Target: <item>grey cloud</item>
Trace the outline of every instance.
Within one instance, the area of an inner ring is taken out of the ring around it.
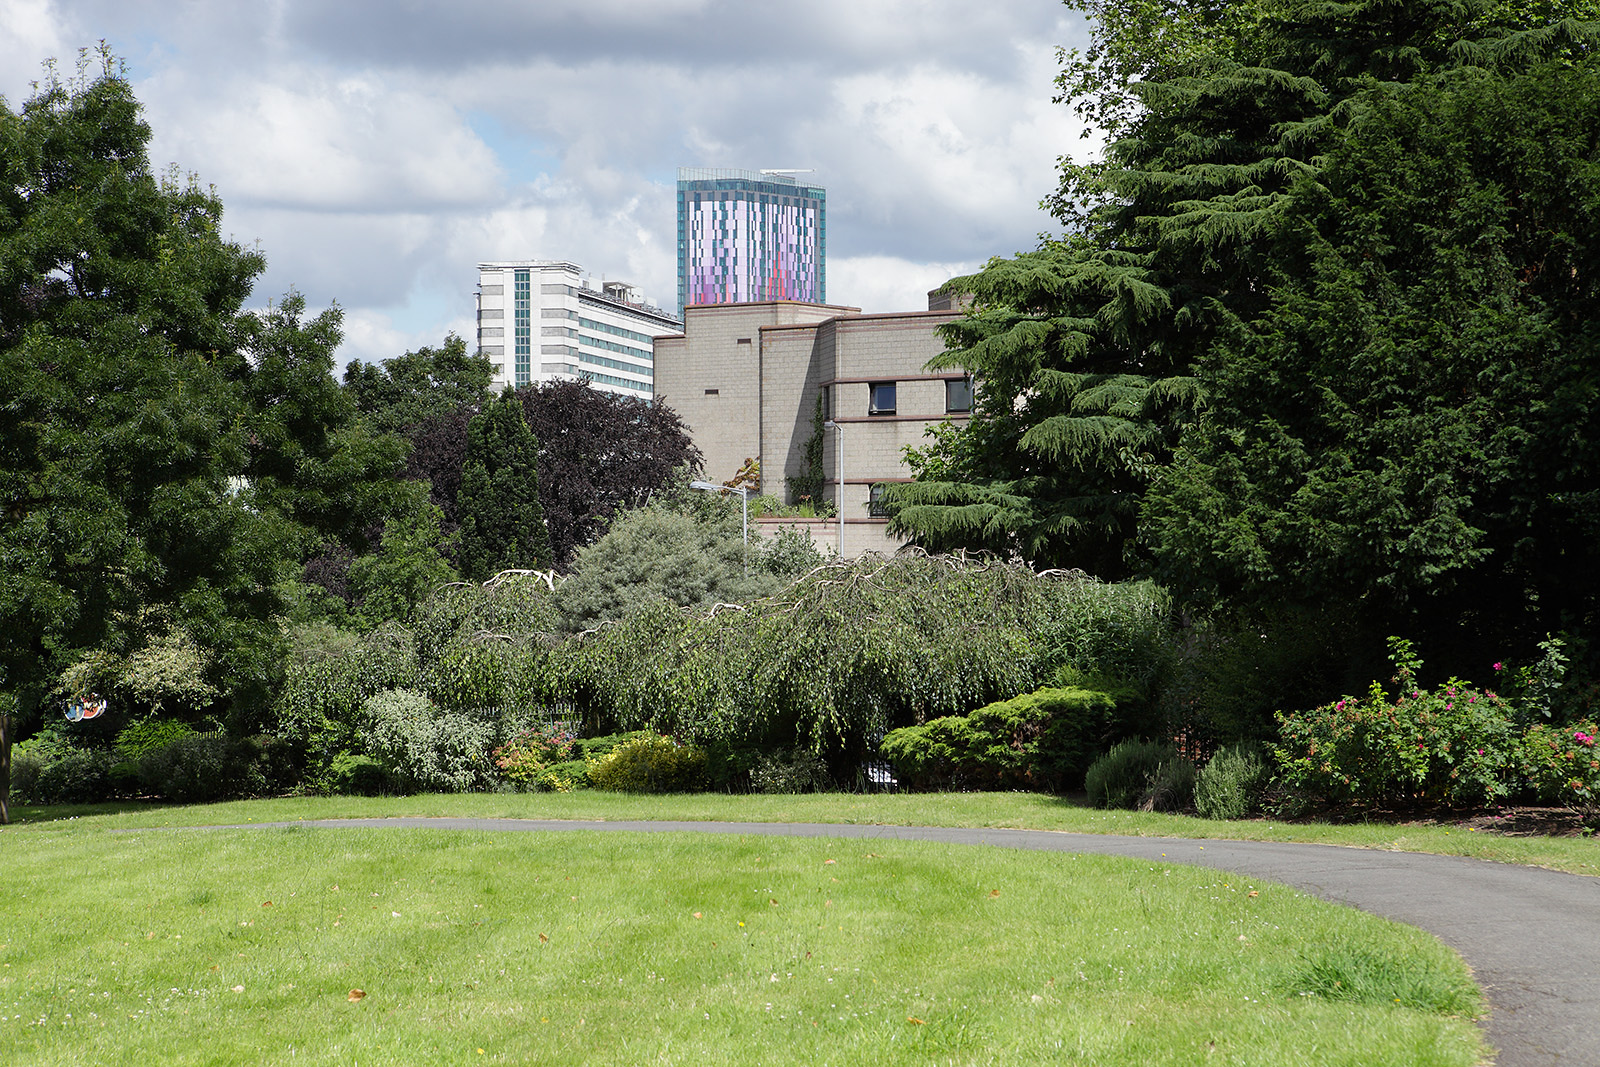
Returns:
[[[317,0],[285,0],[282,32],[298,45],[342,61],[445,70],[472,63],[521,63],[543,58],[577,66],[598,59],[691,64],[700,69],[743,70],[759,74],[793,67],[834,69],[893,64],[939,52],[966,68],[1002,77],[1009,68],[1013,41],[1064,37],[1073,23],[1060,6],[1046,1],[981,5],[959,0],[785,2],[781,0],[709,0],[705,3],[529,3],[524,0],[465,0],[459,3],[413,3],[397,18],[392,1],[370,0],[332,4]],[[746,85],[736,81],[726,86],[729,92],[745,92]]]

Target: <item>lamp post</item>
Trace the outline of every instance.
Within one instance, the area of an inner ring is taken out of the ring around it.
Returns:
[[[824,428],[835,430],[836,442],[837,473],[836,484],[836,508],[839,526],[838,533],[838,553],[841,560],[845,559],[845,545],[844,462],[842,425],[831,419],[824,422]]]
[[[703,481],[692,481],[689,487],[699,490],[720,493],[736,492],[741,496],[742,506],[742,540],[744,548],[743,556],[744,562],[744,575],[748,577],[748,500],[749,488],[745,486],[729,486]]]

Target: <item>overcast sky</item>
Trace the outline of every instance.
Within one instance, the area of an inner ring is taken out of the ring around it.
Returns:
[[[562,259],[579,263],[597,278],[630,280],[663,307],[676,303],[674,184],[676,167],[809,168],[828,193],[828,302],[884,311],[925,308],[925,291],[989,258],[1031,248],[1052,223],[1036,204],[1053,187],[1056,156],[1087,150],[1068,107],[1051,103],[1056,46],[1084,43],[1079,17],[1053,0],[805,0],[0,0],[0,92],[16,110],[49,56],[70,71],[79,48],[104,40],[124,59],[152,130],[151,161],[159,172],[172,162],[216,188],[225,204],[224,232],[265,252],[269,265],[254,294],[261,305],[293,286],[316,308],[336,300],[347,312],[343,359],[380,360],[456,332],[471,340],[476,263],[493,259]]]

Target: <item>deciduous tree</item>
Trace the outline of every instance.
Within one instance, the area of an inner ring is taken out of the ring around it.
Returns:
[[[267,669],[261,652],[272,647],[273,584],[285,544],[283,528],[249,505],[240,490],[250,448],[239,387],[241,307],[263,258],[219,236],[220,200],[191,182],[153,176],[145,153],[150,132],[125,77],[107,54],[97,72],[86,66],[70,82],[49,74],[19,113],[0,107],[0,432],[0,682],[11,710],[29,713],[49,693],[52,678],[90,648],[125,656],[146,644],[143,621],[169,616],[215,658],[221,674],[247,686]],[[0,765],[9,749],[14,716],[0,713]],[[0,821],[6,817],[7,781],[0,766]]]
[[[467,352],[466,342],[452,332],[437,349],[428,345],[375,365],[353,362],[345,370],[344,387],[365,419],[377,430],[407,435],[417,426],[437,416],[475,410],[488,399],[493,370],[488,358]]]

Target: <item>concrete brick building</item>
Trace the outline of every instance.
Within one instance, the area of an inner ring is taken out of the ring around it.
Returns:
[[[874,484],[910,480],[901,453],[906,445],[924,445],[924,430],[947,418],[960,421],[971,417],[971,381],[959,371],[929,372],[924,366],[945,349],[936,329],[960,315],[957,309],[864,315],[854,308],[786,301],[688,307],[682,335],[657,338],[654,348],[656,394],[681,415],[705,458],[707,475],[717,481],[730,479],[748,457],[761,460],[763,491],[795,504],[792,481],[807,476],[806,446],[818,431],[818,401],[821,405],[823,498],[836,502],[842,522],[829,531],[848,557],[870,550],[892,552],[900,542],[887,534],[887,519],[874,505]]]

